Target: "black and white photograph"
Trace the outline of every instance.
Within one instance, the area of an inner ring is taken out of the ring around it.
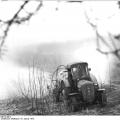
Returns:
[[[113,1],[87,0],[35,0],[0,0],[0,115],[10,115],[15,116],[19,115],[24,116],[76,116],[103,116],[103,115],[107,116],[120,115],[120,1]]]

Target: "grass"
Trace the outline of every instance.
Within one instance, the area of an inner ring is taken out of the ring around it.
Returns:
[[[8,114],[15,115],[120,115],[120,89],[111,89],[111,90],[112,91],[107,93],[108,102],[107,106],[106,106],[103,108],[98,105],[94,105],[88,106],[85,110],[81,110],[77,112],[73,112],[71,113],[67,111],[63,103],[64,102],[57,103],[57,104],[54,102],[52,94],[50,94],[41,99],[39,97],[38,102],[38,112],[36,109],[35,100],[33,100],[34,102],[33,109],[31,103],[31,102],[24,98],[16,98],[8,102],[6,106],[8,107],[8,111],[10,108],[12,112],[8,112]],[[108,92],[110,89],[109,86],[105,86]],[[4,105],[6,103],[5,101]],[[4,115],[4,112],[3,113]]]

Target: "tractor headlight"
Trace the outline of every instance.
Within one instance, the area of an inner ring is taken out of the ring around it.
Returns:
[[[94,83],[95,90],[96,89],[98,89],[98,87],[99,89],[98,84]]]
[[[81,88],[78,88],[79,93],[81,90]]]

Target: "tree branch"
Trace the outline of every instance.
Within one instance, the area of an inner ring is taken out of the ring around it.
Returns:
[[[24,10],[25,10],[26,5],[31,1],[28,0],[24,1],[24,2],[20,7],[17,12],[16,12],[12,18],[6,21],[0,20],[0,24],[2,24],[0,26],[1,30],[4,25],[5,29],[1,31],[4,33],[0,36],[0,53],[1,55],[3,45],[4,45],[6,37],[7,37],[9,30],[13,24],[22,24],[24,22],[29,21],[34,14],[36,14],[37,10],[38,12],[42,6],[43,6],[42,1],[35,1],[40,3],[38,4],[35,11],[31,13],[27,12],[27,13],[26,17],[19,17],[19,14]]]
[[[94,30],[96,34],[97,40],[96,38],[97,48],[96,50],[102,54],[106,55],[113,54],[119,59],[120,59],[120,54],[119,56],[120,48],[117,48],[113,39],[112,35],[109,33],[108,34],[114,48],[114,50],[108,51],[102,51],[100,48],[100,39],[103,43],[104,44],[110,49],[113,49],[111,47],[107,42],[104,37],[99,34],[98,30],[97,25],[93,24],[90,20],[90,19],[87,14],[85,11],[85,16],[87,20],[87,22]]]

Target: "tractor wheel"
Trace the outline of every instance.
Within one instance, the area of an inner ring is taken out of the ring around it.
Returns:
[[[62,82],[61,85],[62,90],[61,97],[66,110],[68,110],[69,102],[69,97],[68,96],[70,92],[70,89],[69,88],[65,86],[64,82]]]
[[[100,102],[101,107],[104,107],[107,103],[107,97],[105,92],[103,92],[100,94],[100,98],[101,97],[99,102]]]
[[[57,89],[56,87],[53,91],[53,99],[55,103],[59,102],[60,96],[58,87]]]
[[[68,110],[69,103],[67,95],[67,90],[64,88],[62,91],[62,100],[66,110],[67,108]]]
[[[71,96],[70,98],[69,105],[69,109],[68,107],[69,111],[70,112],[76,112],[77,111],[79,107],[77,103],[76,97],[75,96]]]

